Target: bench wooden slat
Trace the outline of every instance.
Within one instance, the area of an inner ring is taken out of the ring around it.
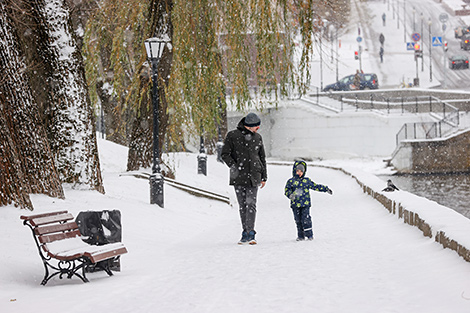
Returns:
[[[73,215],[69,213],[63,213],[65,214],[54,215],[36,218],[31,219],[29,220],[32,226],[38,226],[48,224],[65,221],[72,220],[74,219]]]
[[[25,216],[25,215],[20,216],[20,219],[24,220],[28,220],[26,221],[33,219],[38,218],[55,215],[64,214],[69,212],[67,211],[59,211],[55,212],[51,212],[39,214],[33,215],[29,215]]]
[[[121,248],[116,249],[99,253],[90,253],[86,252],[84,255],[87,257],[94,263],[101,261],[127,253],[127,249],[125,247],[121,247]]]
[[[72,260],[81,257],[85,257],[89,259],[93,263],[95,263],[127,253],[127,249],[125,247],[122,243],[116,243],[107,245],[97,246],[93,245],[89,245],[83,242],[79,237],[75,239],[68,239],[71,240],[75,240],[67,244],[71,249],[65,249],[64,250],[65,246],[58,242],[59,246],[48,247],[46,244],[42,246],[47,253],[51,257],[61,260]]]
[[[70,261],[75,260],[78,258],[83,257],[84,254],[82,252],[78,252],[74,254],[68,255],[58,255],[53,253],[49,251],[47,251],[48,256],[49,256],[58,260],[63,261]]]
[[[60,233],[45,235],[39,235],[38,238],[40,243],[50,243],[56,241],[62,240],[79,236],[81,235],[78,229],[73,231],[68,232]]]
[[[56,224],[52,225],[42,226],[36,227],[34,231],[36,235],[43,235],[53,233],[69,231],[73,230],[78,229],[78,225],[74,222],[67,222],[69,223]]]

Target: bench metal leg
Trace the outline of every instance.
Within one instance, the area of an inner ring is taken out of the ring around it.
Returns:
[[[45,267],[45,274],[44,278],[41,283],[41,285],[46,285],[49,280],[58,274],[61,280],[65,274],[68,279],[71,279],[74,275],[80,278],[85,283],[90,281],[86,277],[84,269],[87,264],[87,260],[79,259],[68,261],[59,261],[57,266],[52,265],[50,262],[51,259],[47,259],[43,258],[43,262]],[[49,266],[53,270],[56,272],[49,274]],[[82,268],[82,274],[76,273]],[[77,266],[75,261],[81,262],[78,266]]]

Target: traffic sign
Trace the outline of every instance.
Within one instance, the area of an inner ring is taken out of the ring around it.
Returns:
[[[435,46],[442,46],[442,37],[440,36],[433,36],[432,39],[432,44],[433,48]]]
[[[359,35],[356,39],[359,44],[362,40],[362,37],[360,36]]]
[[[415,50],[414,45],[414,43],[412,42],[407,42],[406,46],[407,44],[407,50]]]
[[[441,23],[446,23],[448,20],[448,15],[446,13],[442,13],[439,15],[439,19]]]
[[[416,42],[420,40],[420,38],[421,38],[419,33],[413,33],[412,36],[412,40]]]

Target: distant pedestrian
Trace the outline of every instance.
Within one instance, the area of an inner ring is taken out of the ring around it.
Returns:
[[[361,74],[359,70],[357,70],[355,75],[353,79],[353,84],[352,86],[354,90],[358,90],[360,89],[361,75]]]
[[[381,63],[383,63],[383,59],[384,51],[383,47],[380,47],[380,51],[379,51]]]
[[[383,34],[382,32],[379,36],[379,41],[382,46],[383,46],[385,39],[384,35]]]
[[[383,13],[382,18],[383,22],[383,26],[386,26],[386,15],[387,14]]]
[[[230,169],[230,173],[229,184],[234,186],[235,191],[239,205],[239,210],[242,227],[242,236],[238,244],[248,243],[253,245],[257,243],[255,239],[255,228],[257,192],[259,187],[264,188],[267,178],[267,171],[264,146],[262,136],[256,132],[260,129],[261,119],[254,113],[250,113],[240,120],[236,129],[229,132],[226,136],[221,156],[224,161]]]
[[[314,183],[311,179],[305,176],[307,169],[307,164],[303,161],[296,161],[293,166],[292,174],[293,176],[286,182],[285,189],[285,194],[290,200],[290,206],[292,210],[297,229],[297,241],[309,240],[313,240],[313,235],[312,222],[310,214],[311,200],[309,192],[310,189],[317,191],[329,193],[332,196],[332,190],[327,186]]]

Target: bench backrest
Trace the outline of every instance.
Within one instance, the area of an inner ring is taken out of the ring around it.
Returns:
[[[34,233],[37,237],[39,243],[44,244],[73,237],[80,236],[80,232],[72,214],[67,211],[54,212],[20,217],[25,223],[29,224]],[[45,246],[42,247],[47,250]]]

